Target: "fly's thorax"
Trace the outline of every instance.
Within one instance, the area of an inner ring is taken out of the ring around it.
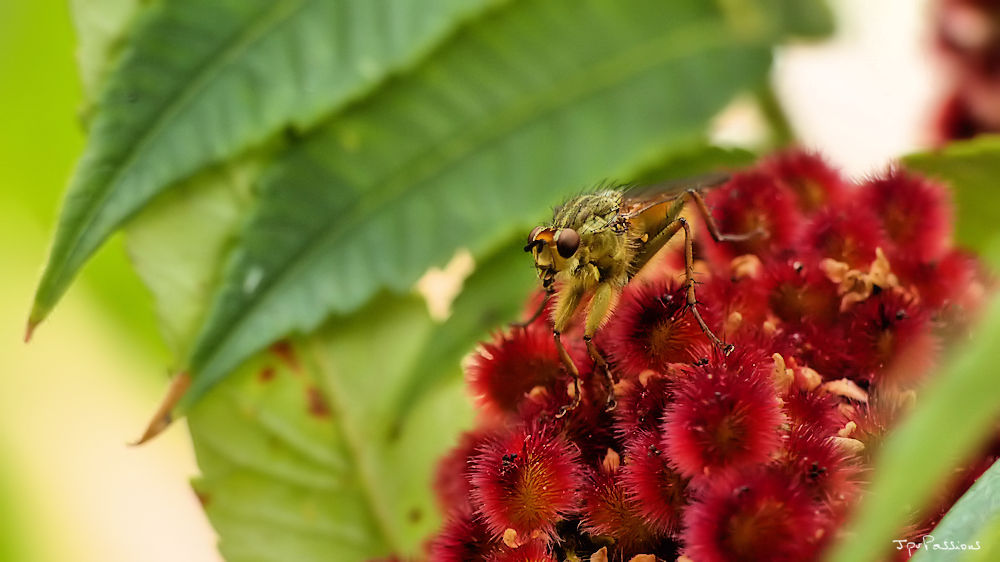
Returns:
[[[609,190],[581,195],[571,199],[555,210],[552,227],[556,229],[563,228],[573,228],[583,237],[588,233],[601,231],[611,226],[618,217],[621,208],[622,194],[618,191]]]

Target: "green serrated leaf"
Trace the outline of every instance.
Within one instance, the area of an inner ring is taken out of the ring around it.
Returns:
[[[514,4],[466,28],[432,59],[347,113],[340,115],[283,157],[264,177],[259,212],[250,220],[190,358],[194,382],[180,407],[188,406],[249,354],[287,333],[309,333],[329,314],[354,311],[381,288],[405,292],[430,264],[443,262],[461,245],[476,253],[496,242],[499,230],[528,223],[561,196],[606,177],[622,176],[670,147],[687,146],[700,137],[709,119],[737,92],[761,80],[768,67],[772,37],[735,36],[711,5],[691,0],[666,5],[639,0],[620,2],[552,0]]]
[[[973,546],[980,550],[984,541],[988,544],[997,542],[998,535],[993,534],[987,538],[986,534],[995,533],[994,529],[1000,522],[1000,464],[994,463],[955,504],[936,527],[928,534],[932,537],[930,541],[924,540],[925,549],[919,551],[909,560],[916,562],[967,560],[966,549],[959,547],[955,550],[946,550],[950,544]],[[981,538],[985,540],[977,542]]]
[[[454,0],[434,2],[415,10],[412,1],[396,0],[390,2],[307,0],[181,0],[157,3],[140,13],[118,65],[111,71],[94,112],[89,142],[66,196],[50,256],[37,290],[29,322],[33,326],[46,316],[87,259],[119,226],[166,188],[207,165],[235,155],[289,126],[302,129],[364,93],[390,72],[416,59],[460,23],[496,0]]]
[[[522,293],[533,284],[532,268],[517,244],[506,244],[496,259],[487,259],[467,281],[447,323],[432,322],[423,301],[414,297],[383,296],[355,316],[337,318],[314,334],[253,358],[194,408],[188,419],[202,475],[194,485],[220,538],[220,549],[228,561],[361,560],[395,551],[416,552],[422,539],[439,524],[428,484],[435,460],[451,445],[456,431],[471,419],[459,366],[460,358],[491,328],[510,320],[521,306]],[[209,171],[171,193],[129,227],[129,246],[138,270],[154,292],[169,341],[182,347],[196,325],[217,274],[219,259],[229,245],[248,203],[247,177],[254,175],[254,160]]]
[[[970,249],[984,251],[988,243],[1000,232],[1000,205],[996,204],[998,190],[1000,186],[1000,136],[984,136],[973,140],[954,143],[940,150],[907,156],[902,160],[907,167],[940,179],[951,185],[958,212],[955,228],[957,242]]]

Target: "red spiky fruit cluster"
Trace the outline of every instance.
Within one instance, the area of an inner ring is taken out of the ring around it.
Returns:
[[[708,325],[736,349],[728,355],[713,347],[687,307],[682,259],[673,248],[646,273],[628,284],[609,320],[595,339],[615,378],[616,409],[607,411],[607,384],[582,343],[579,323],[563,333],[569,355],[581,372],[580,404],[563,417],[557,415],[575,391],[552,338],[548,313],[525,328],[514,328],[486,343],[467,361],[467,383],[481,411],[480,423],[440,465],[435,485],[448,520],[431,545],[433,560],[619,560],[687,557],[700,562],[735,560],[809,560],[819,558],[863,490],[866,472],[886,433],[914,401],[946,338],[965,329],[985,283],[975,260],[952,248],[949,196],[939,184],[896,168],[860,183],[850,182],[812,153],[793,151],[773,156],[706,194],[706,201],[723,234],[738,229],[760,232],[757,238],[739,243],[713,243],[704,222],[697,227],[698,306]],[[929,528],[993,456],[986,450],[933,509],[911,522],[911,532]]]
[[[1000,0],[938,0],[936,8],[936,44],[945,64],[945,70],[950,83],[950,90],[938,114],[935,134],[940,142],[970,138],[981,133],[994,133],[1000,131]]]

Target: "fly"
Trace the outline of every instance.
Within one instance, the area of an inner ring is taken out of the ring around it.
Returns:
[[[561,417],[579,405],[581,395],[579,371],[563,345],[561,335],[587,295],[591,296],[583,336],[589,355],[603,373],[608,387],[608,409],[614,409],[614,378],[607,363],[593,342],[593,337],[613,311],[625,287],[677,233],[684,232],[686,305],[702,330],[714,344],[728,354],[734,348],[716,336],[703,319],[696,300],[693,261],[693,240],[690,224],[680,215],[689,201],[695,204],[715,242],[743,241],[757,235],[759,231],[742,234],[721,234],[700,191],[726,183],[729,174],[713,174],[699,177],[640,187],[605,189],[575,197],[555,209],[552,223],[534,228],[529,235],[525,251],[532,253],[545,296],[537,311],[523,326],[533,321],[541,314],[552,297],[556,297],[553,319],[553,335],[562,363],[573,378],[575,391],[571,403],[561,408],[556,417]]]

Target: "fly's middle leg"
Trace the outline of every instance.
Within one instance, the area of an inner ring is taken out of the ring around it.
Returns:
[[[726,356],[734,350],[734,345],[725,343],[712,332],[702,317],[697,307],[698,303],[696,296],[693,263],[693,238],[690,226],[684,218],[680,217],[673,222],[668,228],[682,228],[684,232],[685,258],[685,276],[686,302],[688,307],[702,330],[716,346],[720,348]]]
[[[526,330],[528,326],[535,322],[542,314],[555,291],[551,288],[547,288],[545,293],[537,309],[527,320],[511,322],[510,326],[513,328],[518,328]]]

